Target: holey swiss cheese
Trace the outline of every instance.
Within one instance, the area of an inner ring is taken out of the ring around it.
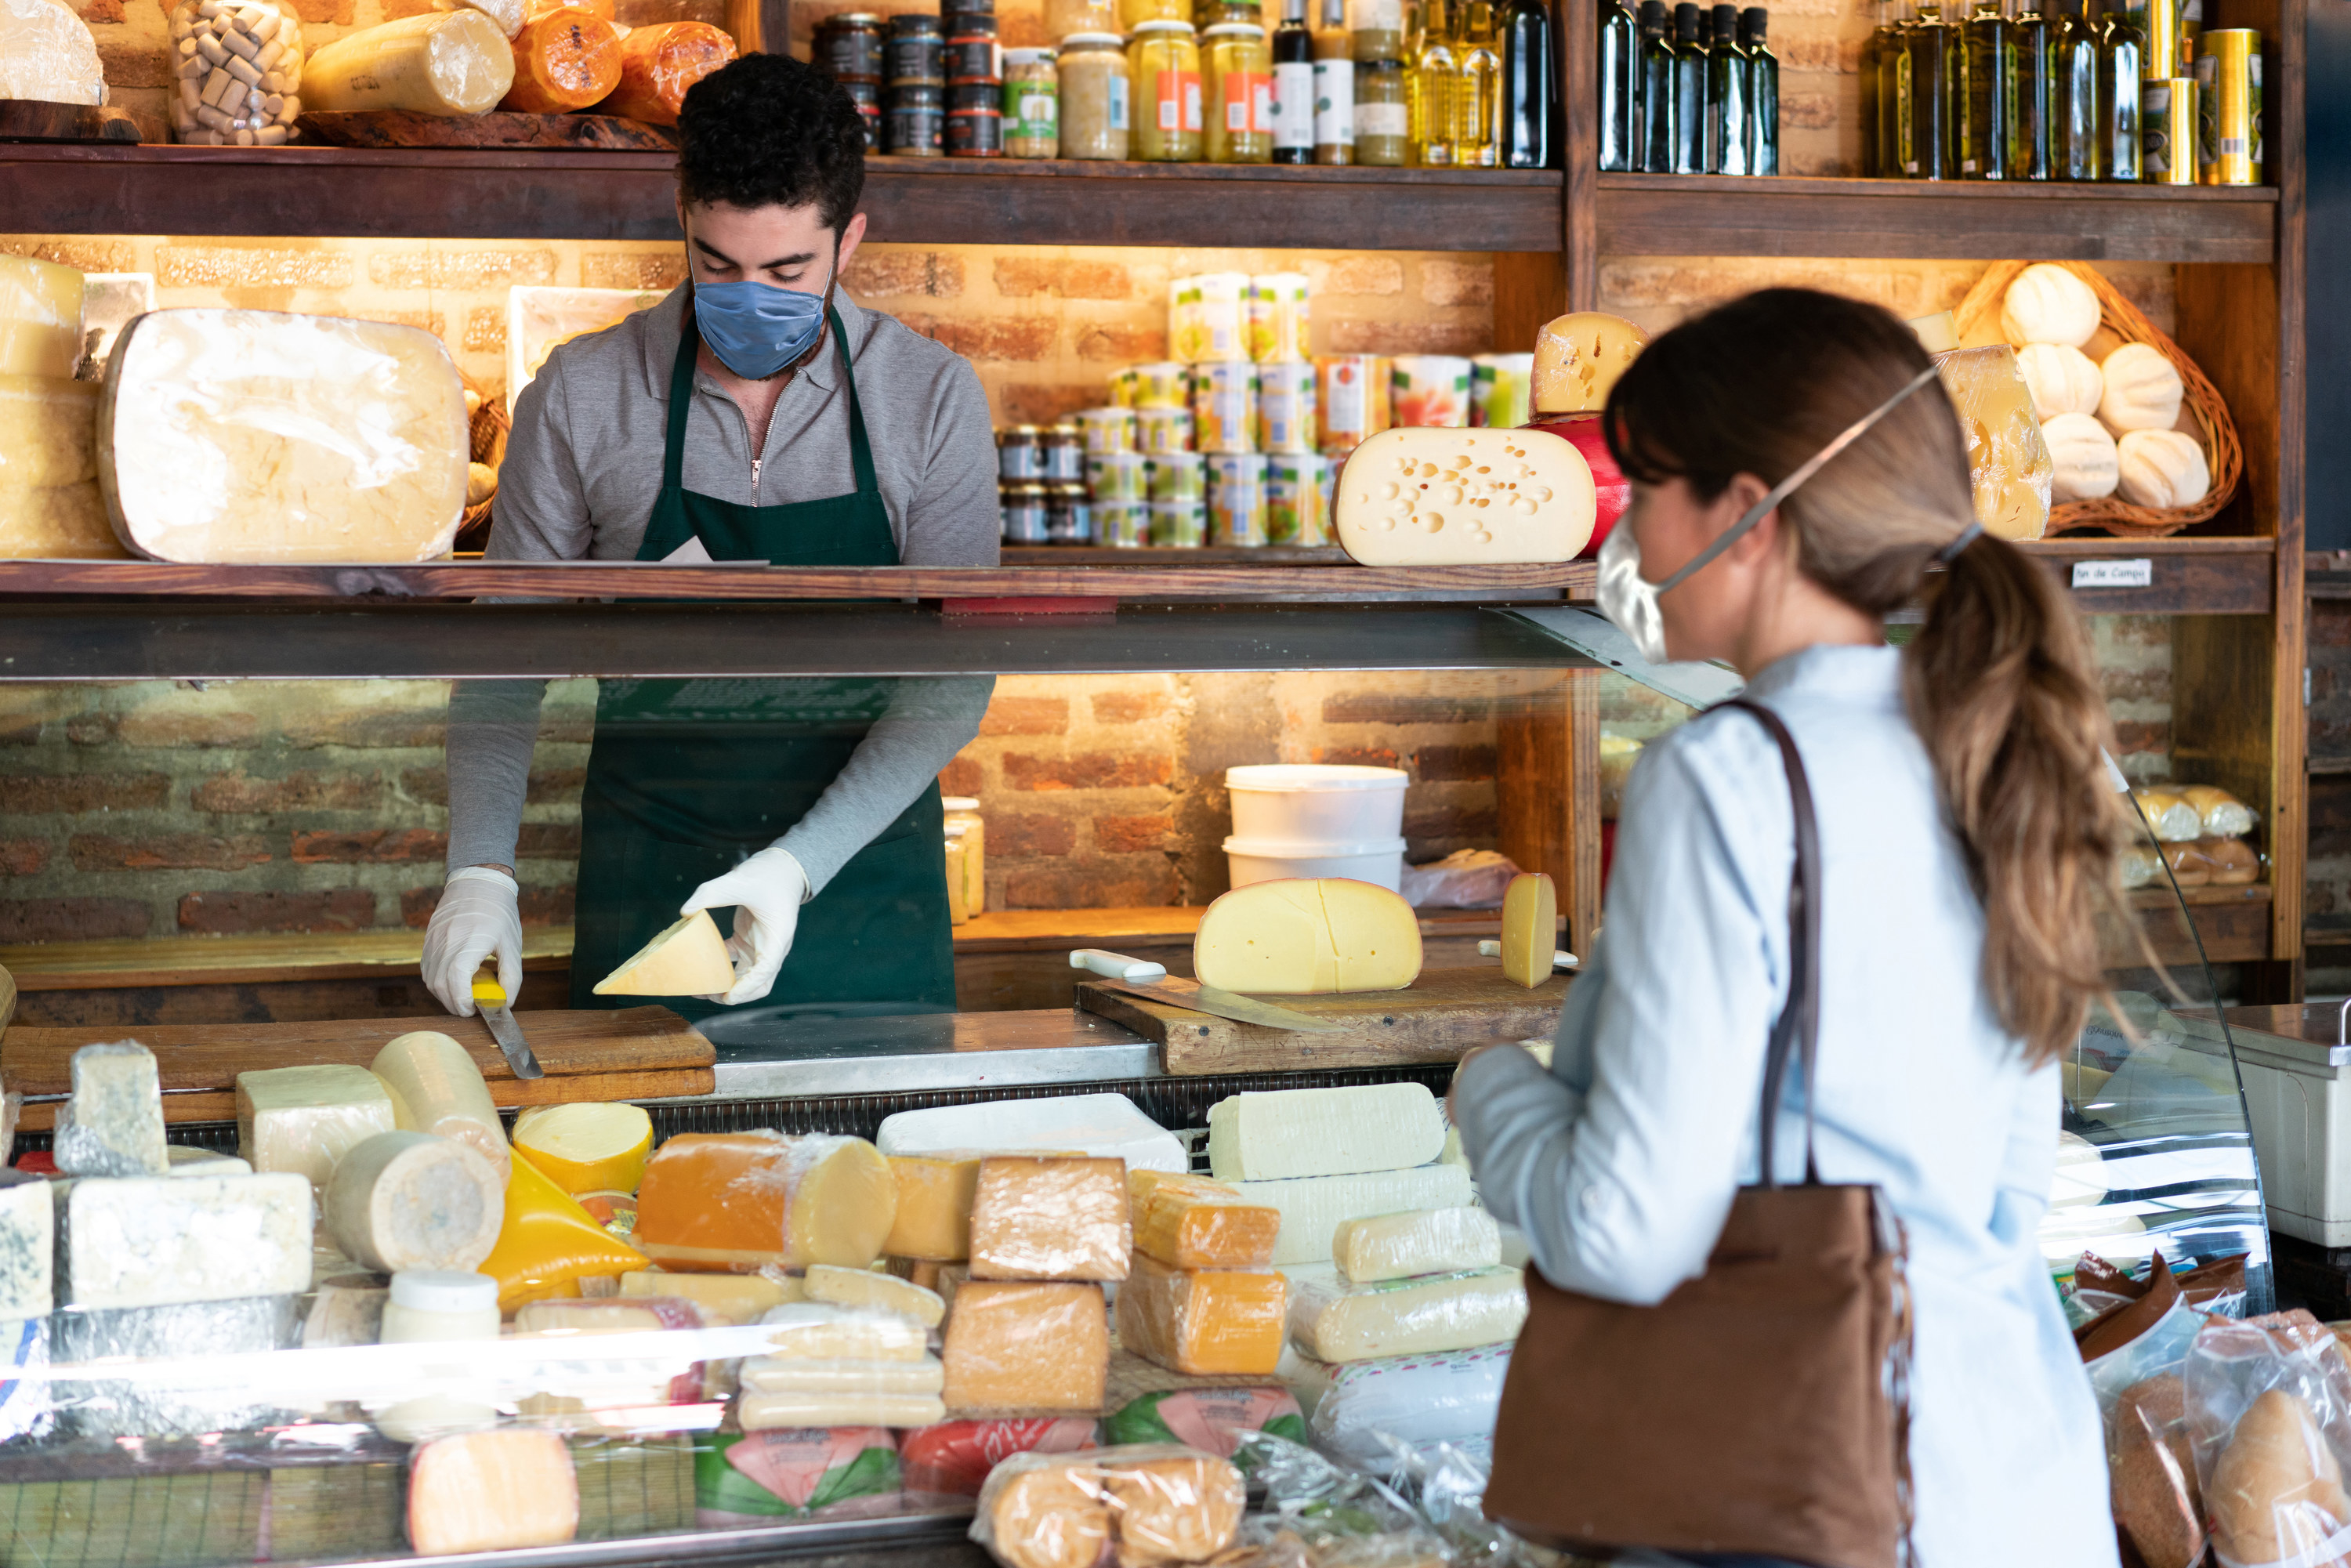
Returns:
[[[1463,429],[1416,427],[1390,429],[1366,439],[1348,458],[1334,487],[1333,515],[1339,541],[1355,561],[1370,566],[1556,563],[1573,559],[1589,540],[1596,519],[1596,494],[1590,465],[1572,444],[1545,431],[1530,429]]]

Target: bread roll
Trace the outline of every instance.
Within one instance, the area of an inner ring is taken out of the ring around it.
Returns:
[[[2270,1564],[2313,1551],[2351,1521],[2351,1500],[2343,1493],[2340,1467],[2304,1403],[2291,1394],[2273,1388],[2259,1396],[2240,1420],[2213,1468],[2208,1498],[2216,1549],[2228,1558],[2243,1564]]]
[[[2194,807],[2187,803],[2176,790],[2163,787],[2146,787],[2133,792],[2156,839],[2164,843],[2186,842],[2203,836],[2202,821]]]
[[[2179,797],[2199,812],[2204,837],[2236,837],[2250,831],[2254,824],[2253,813],[2229,791],[2212,785],[2188,785],[2178,790]]]
[[[1117,1515],[1119,1568],[1149,1568],[1155,1564],[1203,1562],[1229,1546],[1238,1531],[1245,1504],[1245,1487],[1239,1472],[1229,1461],[1202,1452],[1104,1465],[1105,1484]]]
[[[2183,843],[2167,843],[2162,850],[2173,880],[2180,889],[2205,886],[2212,881],[2213,863],[2194,841]]]
[[[2189,1436],[2186,1426],[2184,1387],[2179,1375],[2168,1373],[2125,1388],[2111,1416],[2109,1445],[2113,1506],[2116,1520],[2150,1568],[2191,1568],[2203,1552],[2202,1510]]]
[[[2209,838],[2197,841],[2192,847],[2204,856],[2210,868],[2210,882],[2215,885],[2244,885],[2259,881],[2262,864],[2258,854],[2240,838]]]
[[[1111,1540],[1111,1508],[1099,1490],[1098,1479],[1081,1466],[1061,1463],[1016,1470],[1000,1489],[990,1486],[982,1499],[990,1550],[1010,1568],[1093,1568]]]

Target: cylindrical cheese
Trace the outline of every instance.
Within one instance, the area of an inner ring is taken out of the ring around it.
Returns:
[[[509,111],[559,115],[588,108],[611,95],[622,79],[622,56],[619,37],[611,23],[581,7],[564,7],[530,20],[511,43],[514,65],[511,84],[499,107]]]
[[[494,1166],[502,1187],[510,1176],[511,1156],[497,1113],[479,1071],[465,1050],[448,1035],[423,1030],[400,1036],[386,1045],[371,1064],[371,1070],[383,1082],[393,1101],[396,1127],[453,1138],[471,1145]]]
[[[368,1139],[342,1157],[326,1188],[324,1207],[328,1228],[343,1254],[381,1273],[417,1270],[474,1271],[496,1245],[504,1216],[503,1180],[475,1148],[455,1139],[410,1131],[392,1131]]]
[[[681,21],[633,29],[621,44],[622,79],[611,96],[597,107],[600,112],[663,125],[674,125],[686,91],[696,82],[737,57],[734,39],[721,28],[705,22]]]
[[[330,110],[402,110],[449,117],[480,114],[496,106],[514,81],[515,56],[500,26],[477,10],[424,13],[347,36],[311,54],[303,70],[300,96],[308,108]]]
[[[895,1220],[896,1184],[887,1161],[863,1139],[826,1136],[792,1137],[761,1131],[730,1134],[684,1134],[666,1141],[648,1164],[640,1194],[633,1243],[667,1270],[695,1271],[747,1271],[768,1264],[801,1269],[819,1262],[862,1269],[874,1261]]]
[[[522,0],[434,0],[436,9],[445,11],[471,8],[488,16],[509,40],[520,32],[527,19],[526,9]]]

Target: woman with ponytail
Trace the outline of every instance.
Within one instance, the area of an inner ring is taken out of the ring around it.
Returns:
[[[2112,891],[2122,819],[2101,752],[2112,740],[2081,627],[2047,570],[1975,525],[1965,443],[1952,406],[1913,333],[1885,310],[1821,292],[1775,288],[1722,306],[1657,338],[1614,388],[1604,420],[1635,499],[1603,557],[1603,606],[1651,657],[1729,663],[1769,716],[1718,708],[1648,746],[1625,793],[1602,938],[1568,996],[1550,1070],[1514,1047],[1479,1051],[1456,1074],[1452,1108],[1488,1207],[1521,1228],[1543,1280],[1580,1297],[1652,1307],[1702,1273],[1740,1189],[1758,1181],[1766,1043],[1789,996],[1796,806],[1771,718],[1792,736],[1818,821],[1817,1074],[1791,1073],[1775,1114],[1777,1177],[1802,1182],[1807,1109],[1820,1181],[1876,1186],[1903,1224],[1912,1331],[1907,1401],[1910,1540],[1925,1565],[2116,1563],[2099,1417],[2035,1238],[2053,1178],[2061,1113],[2057,1062],[2104,988],[2093,917]],[[1886,617],[1923,600],[1926,622],[1905,650],[1886,645]],[[1639,1411],[1580,1411],[1564,1386],[1554,1393],[1562,1420],[1638,1421]],[[1692,1487],[1735,1487],[1737,1475],[1708,1475]]]

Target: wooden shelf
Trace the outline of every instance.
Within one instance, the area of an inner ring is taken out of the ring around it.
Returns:
[[[2144,260],[2267,264],[2275,256],[2278,192],[2269,187],[2181,187],[2114,184],[1946,183],[1850,179],[1746,178],[1604,173],[1597,176],[1596,246],[1603,254],[2009,259]]]
[[[2179,538],[2133,540],[2064,535],[2022,547],[2057,570],[2077,609],[2085,613],[2268,615],[2275,603],[2277,559],[2274,540],[2267,538]],[[2072,588],[2072,567],[2076,562],[2144,559],[2150,563],[2150,583],[2145,588]]]

